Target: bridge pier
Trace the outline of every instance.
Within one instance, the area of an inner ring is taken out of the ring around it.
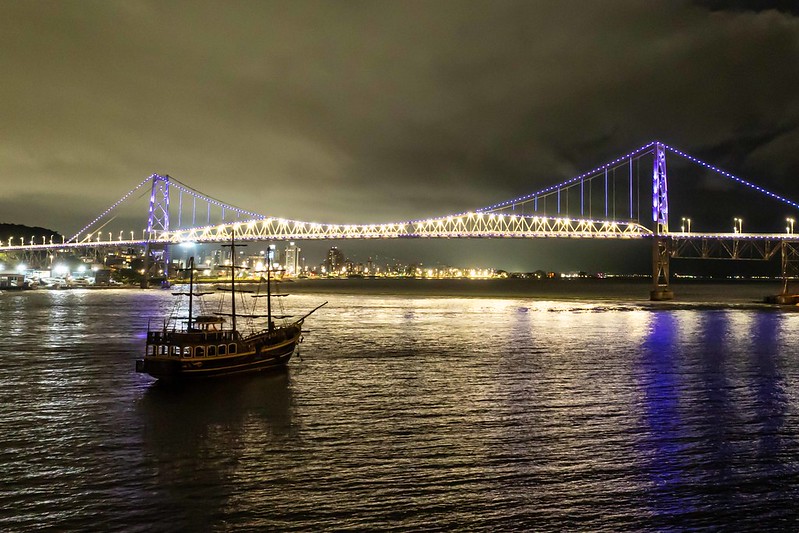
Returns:
[[[789,279],[797,274],[797,262],[799,262],[799,250],[797,250],[796,243],[786,241],[782,241],[780,246],[781,256],[781,272],[783,284],[781,294],[765,297],[765,302],[781,305],[795,305],[799,304],[799,294],[795,294],[789,291]]]
[[[653,240],[652,252],[653,264],[653,284],[650,293],[650,300],[655,301],[662,301],[673,300],[674,294],[669,283],[669,260],[670,256],[669,247],[669,240],[662,235],[656,235]]]

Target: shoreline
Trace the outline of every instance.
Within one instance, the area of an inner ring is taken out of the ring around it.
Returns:
[[[710,280],[680,279],[670,284],[676,298],[668,301],[653,301],[649,300],[650,281],[646,279],[607,278],[603,279],[581,278],[546,280],[514,278],[498,279],[483,279],[347,278],[341,279],[301,279],[282,282],[280,290],[298,295],[323,294],[383,296],[387,298],[445,298],[528,299],[540,301],[580,302],[587,306],[624,305],[650,309],[713,309],[742,308],[782,310],[799,309],[796,305],[789,303],[779,304],[766,301],[781,293],[783,283],[778,280]],[[170,290],[157,284],[143,290],[138,285],[101,285],[94,286],[0,290],[4,294],[76,291],[106,291],[110,290],[160,292]],[[241,281],[242,286],[255,285],[259,282]],[[173,283],[172,288],[184,283]],[[206,282],[206,286],[218,282]]]

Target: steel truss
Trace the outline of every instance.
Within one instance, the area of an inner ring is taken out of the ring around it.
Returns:
[[[695,235],[690,237],[680,236],[672,236],[673,245],[671,252],[671,258],[694,259],[749,260],[767,261],[783,251],[793,254],[798,254],[799,239],[792,235],[780,236],[758,236],[750,234],[733,234],[725,236],[717,235]]]
[[[406,238],[593,238],[634,239],[650,236],[651,230],[635,222],[618,222],[546,217],[479,213],[469,213],[461,215],[418,221],[399,223],[359,225],[322,224],[271,218],[159,233],[150,242],[166,242],[170,243],[193,242],[199,243],[227,241],[234,230],[237,239],[254,241],[265,240],[381,239]]]

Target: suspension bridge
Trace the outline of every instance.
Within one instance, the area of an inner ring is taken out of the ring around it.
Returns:
[[[188,242],[200,244],[228,242],[234,236],[239,241],[256,241],[427,238],[487,238],[650,239],[652,243],[652,300],[670,299],[673,295],[669,283],[670,258],[718,259],[767,261],[780,255],[783,280],[783,293],[787,295],[788,279],[794,275],[799,259],[799,239],[794,232],[794,214],[799,210],[798,203],[661,142],[653,141],[592,170],[529,194],[469,211],[416,220],[367,224],[338,224],[292,220],[240,208],[205,194],[167,175],[154,174],[143,180],[69,238],[63,237],[56,243],[52,237],[11,238],[0,244],[0,252],[22,254],[48,253],[80,249],[141,246],[151,264],[160,263],[165,271],[170,261],[169,246]],[[698,177],[713,176],[725,183],[727,187],[770,202],[787,210],[786,217],[776,216],[772,230],[743,232],[743,217],[732,217],[732,228],[692,231],[691,217],[682,217],[678,232],[670,224],[670,203],[666,161],[670,159],[693,168]],[[142,199],[146,200],[146,227],[140,231],[114,226],[119,210]]]

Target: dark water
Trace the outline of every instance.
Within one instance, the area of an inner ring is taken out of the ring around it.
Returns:
[[[0,295],[0,530],[196,530],[351,531],[377,530],[560,531],[678,530],[795,531],[799,526],[799,312],[749,304],[774,287],[750,286],[684,286],[680,305],[654,305],[644,301],[646,285],[547,285],[436,283],[428,286],[361,282],[296,285],[291,305],[301,311],[329,299],[330,304],[310,319],[302,353],[285,372],[175,389],[161,387],[133,371],[148,320],[169,308],[171,295],[163,291],[43,291]],[[699,304],[724,295],[725,305]]]

